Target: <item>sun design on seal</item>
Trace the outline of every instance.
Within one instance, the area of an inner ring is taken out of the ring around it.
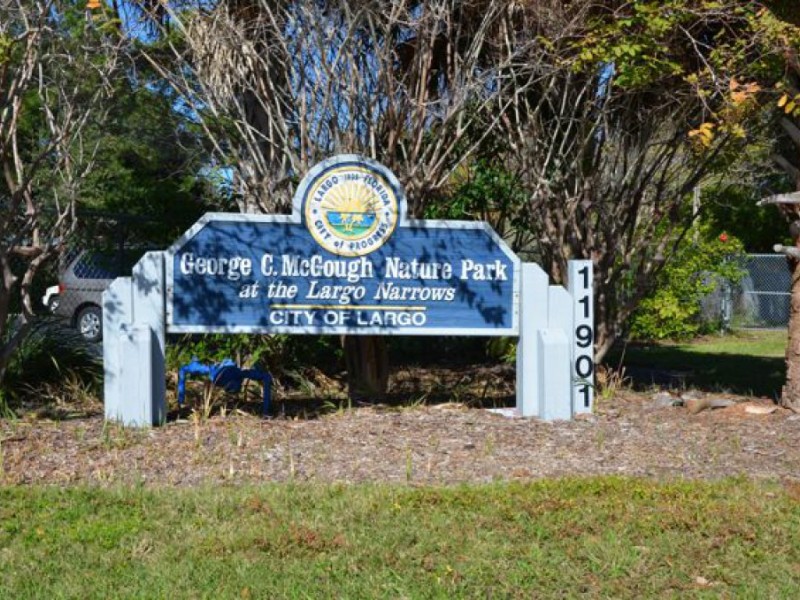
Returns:
[[[371,233],[378,224],[377,213],[380,206],[380,200],[367,185],[356,181],[347,181],[333,188],[327,192],[325,200],[320,204],[328,223],[335,232],[347,239],[359,239]]]

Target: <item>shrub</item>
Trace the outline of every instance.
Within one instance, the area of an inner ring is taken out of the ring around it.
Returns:
[[[52,317],[43,317],[35,321],[30,332],[24,339],[10,361],[3,383],[3,395],[10,402],[28,396],[32,396],[43,386],[55,386],[68,380],[82,384],[84,388],[98,395],[102,379],[102,366],[99,349],[84,340],[80,333]]]
[[[719,322],[708,322],[701,319],[701,299],[726,281],[732,284],[738,282],[744,274],[741,264],[744,257],[743,246],[739,240],[723,232],[718,237],[706,237],[696,242],[690,241],[683,244],[669,263],[660,274],[654,291],[642,301],[632,319],[630,333],[632,338],[657,340],[668,339],[683,339],[709,332],[719,326]]]

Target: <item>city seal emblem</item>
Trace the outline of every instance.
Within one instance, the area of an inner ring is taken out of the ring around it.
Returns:
[[[320,246],[331,253],[346,257],[364,256],[383,246],[393,233],[400,217],[399,185],[389,171],[375,162],[362,160],[332,160],[322,164],[323,168],[311,173],[303,183],[302,212],[306,226],[313,237]]]

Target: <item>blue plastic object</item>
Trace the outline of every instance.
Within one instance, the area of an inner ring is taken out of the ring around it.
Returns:
[[[194,356],[191,362],[179,368],[178,391],[178,405],[182,406],[185,396],[185,385],[187,376],[207,376],[214,386],[219,387],[230,393],[239,393],[245,379],[261,381],[263,386],[263,415],[267,417],[271,396],[271,389],[272,377],[269,373],[256,369],[242,369],[229,359],[225,359],[220,363],[208,365],[200,362]]]

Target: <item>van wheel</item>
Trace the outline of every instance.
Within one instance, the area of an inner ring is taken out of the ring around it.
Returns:
[[[91,342],[99,342],[102,338],[102,313],[100,308],[96,306],[88,306],[80,311],[76,321],[78,330],[86,341]]]

